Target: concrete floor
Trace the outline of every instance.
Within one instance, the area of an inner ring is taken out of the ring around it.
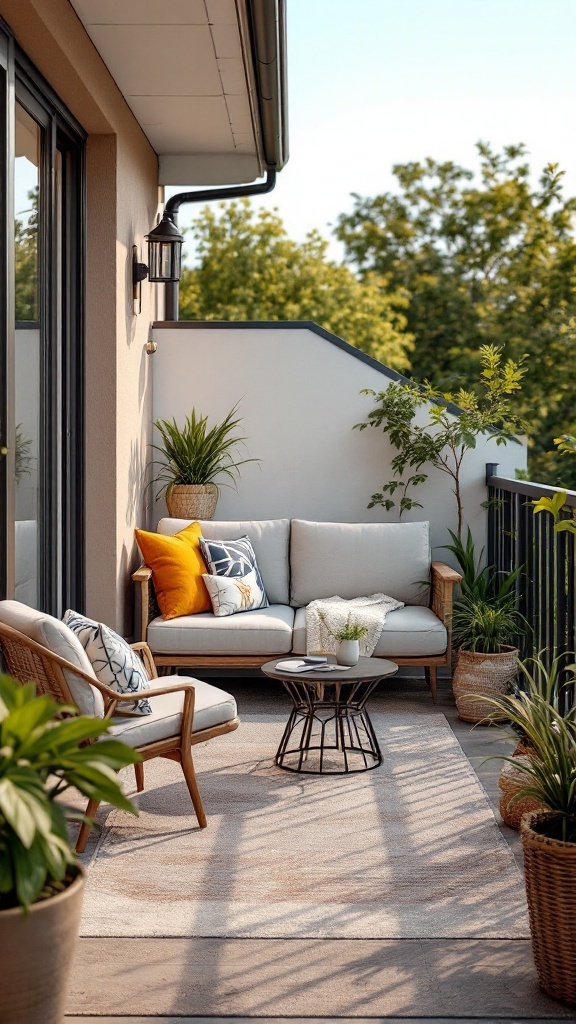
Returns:
[[[575,1010],[546,996],[537,985],[529,940],[333,940],[319,944],[308,940],[144,939],[80,939],[65,1024],[144,1024],[154,1020],[158,1024],[212,1024],[233,1018],[236,1024],[290,1021],[294,1024],[338,1020],[339,1024],[377,1022],[472,1021],[482,1024],[499,1021],[526,1022],[575,1020]],[[518,834],[502,823],[498,812],[500,760],[486,760],[496,754],[509,754],[514,746],[508,727],[473,727],[459,720],[448,682],[439,683],[438,705],[434,706],[422,681],[399,676],[386,682],[386,691],[376,691],[369,706],[375,711],[384,710],[389,691],[415,714],[435,712],[445,715],[485,790],[503,834],[520,865],[522,853]],[[273,711],[288,698],[269,680],[234,679],[218,682],[236,696],[240,712]],[[289,994],[271,1005],[267,985],[271,964],[278,965],[295,980]],[[255,995],[253,1017],[237,1017],[234,995],[249,986]],[[211,994],[218,985],[221,1017],[211,1016]],[[338,978],[340,986],[328,983],[327,978]],[[355,996],[341,1000],[342,991]]]

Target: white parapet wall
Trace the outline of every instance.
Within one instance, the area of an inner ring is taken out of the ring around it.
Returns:
[[[386,511],[383,507],[367,508],[371,496],[391,477],[391,461],[395,453],[386,435],[379,429],[354,430],[374,406],[374,399],[361,393],[365,388],[381,391],[400,376],[313,324],[202,324],[184,322],[155,326],[152,333],[158,349],[153,356],[153,419],[175,419],[180,426],[193,407],[214,425],[238,402],[243,432],[248,439],[245,456],[260,459],[242,467],[237,487],[222,487],[215,518],[220,519],[300,518],[320,521],[381,522],[398,521],[397,510]],[[503,446],[481,438],[475,450],[467,453],[462,467],[465,520],[472,529],[478,545],[486,544],[486,512],[481,506],[486,499],[485,464],[499,463],[498,475],[514,477],[516,469],[526,468],[526,447],[516,441]],[[427,481],[412,493],[423,505],[405,514],[403,520],[430,520],[433,557],[445,557],[440,547],[448,541],[447,527],[456,529],[456,505],[448,476],[431,469]],[[163,501],[155,502],[152,494],[148,504],[148,524],[151,529],[166,511]]]

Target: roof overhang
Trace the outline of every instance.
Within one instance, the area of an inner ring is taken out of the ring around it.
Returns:
[[[286,50],[285,0],[69,0],[159,158],[159,183],[163,185],[219,185],[251,183],[270,169],[281,170],[287,159]]]

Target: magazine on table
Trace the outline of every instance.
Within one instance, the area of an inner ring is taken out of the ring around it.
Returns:
[[[349,667],[328,662],[327,656],[304,656],[301,658],[294,658],[281,661],[275,665],[275,671],[280,672],[289,672],[294,674],[315,672],[322,673],[328,673],[336,671],[344,671]]]

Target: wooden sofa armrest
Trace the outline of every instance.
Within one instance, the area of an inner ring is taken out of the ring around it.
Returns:
[[[141,565],[131,576],[136,585],[135,616],[135,632],[139,641],[146,642],[148,624],[155,616],[155,601],[152,583],[152,571],[147,565]]]
[[[462,579],[461,574],[446,564],[435,560],[431,565],[431,609],[445,625],[448,634],[447,655],[449,665],[451,659],[452,611],[454,595],[454,588]]]

